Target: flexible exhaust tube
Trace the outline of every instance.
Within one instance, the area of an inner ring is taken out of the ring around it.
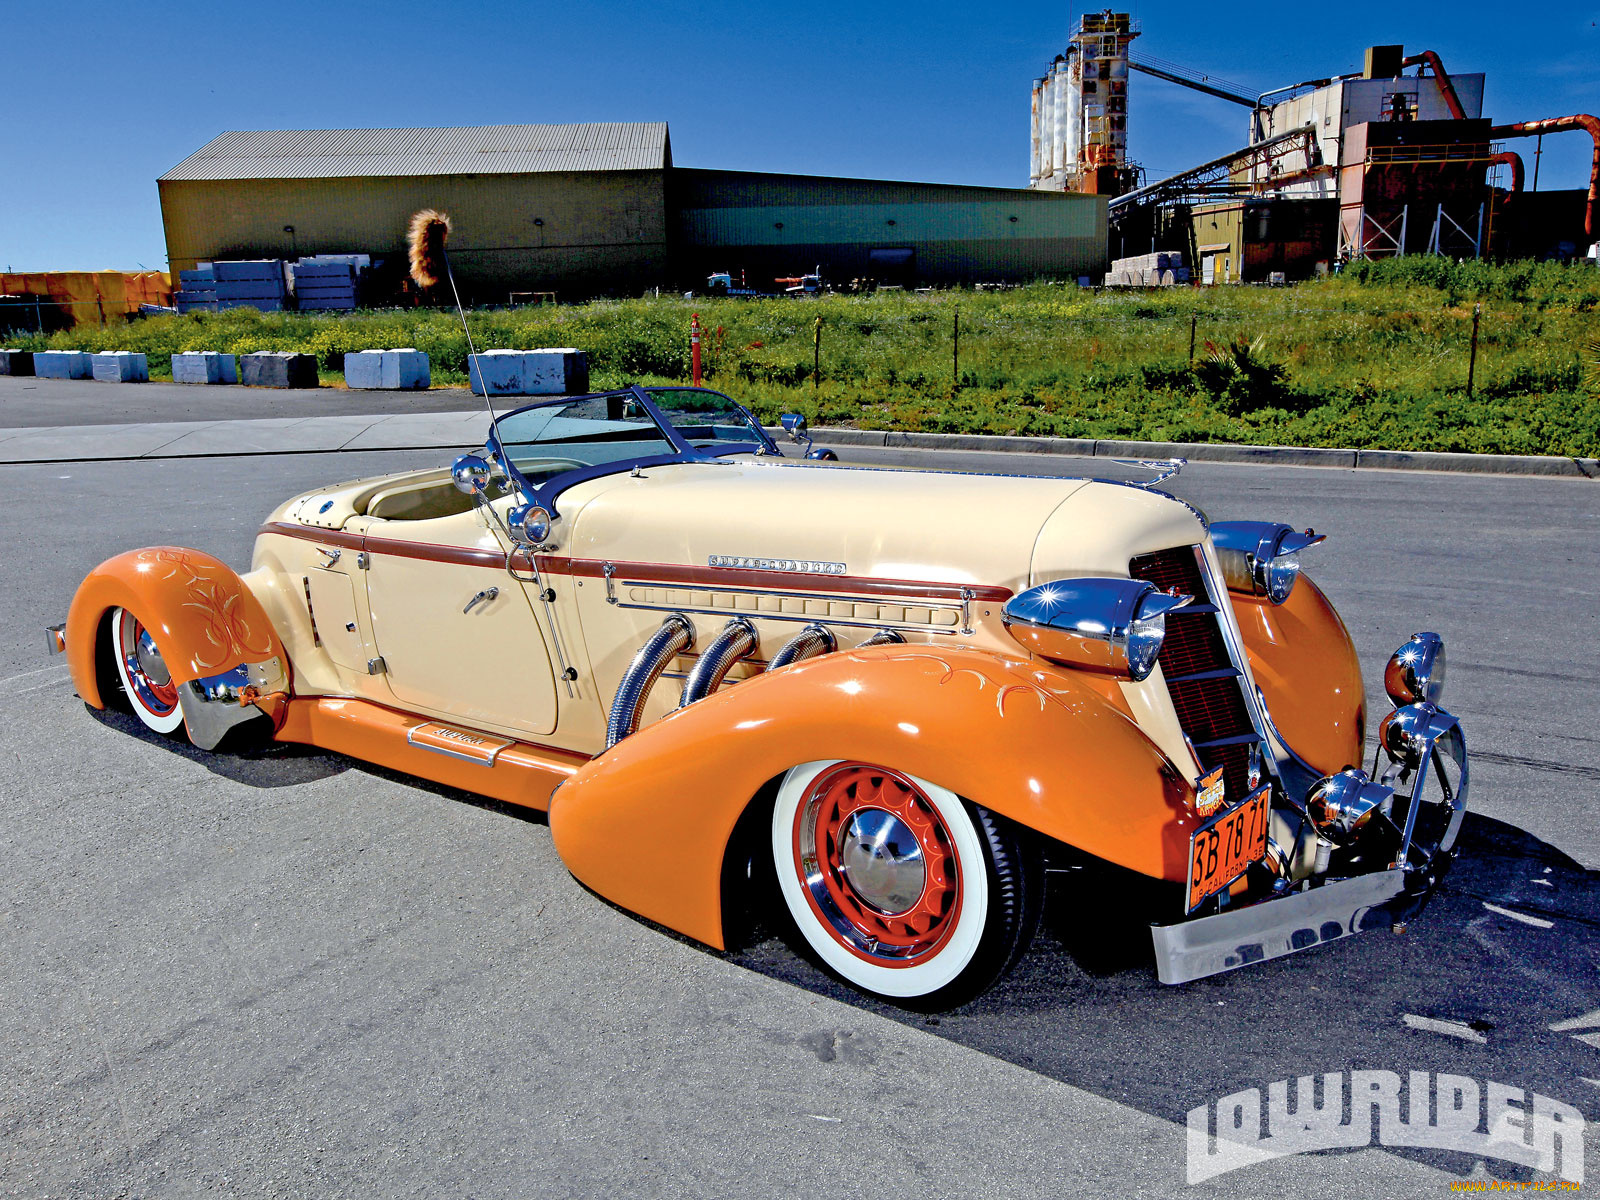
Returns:
[[[733,618],[697,661],[686,679],[679,708],[684,708],[709,695],[719,687],[734,664],[752,653],[758,645],[758,636],[754,626],[745,618]]]
[[[610,710],[605,744],[608,749],[636,731],[644,702],[668,663],[677,655],[691,648],[694,642],[694,627],[687,617],[676,613],[668,616],[659,628],[636,653],[623,676]]]
[[[901,634],[894,630],[885,628],[879,630],[858,645],[857,649],[883,645],[903,643],[905,639]]]
[[[783,645],[769,661],[767,668],[769,672],[818,655],[833,652],[836,648],[836,640],[831,632],[821,624],[809,624]]]

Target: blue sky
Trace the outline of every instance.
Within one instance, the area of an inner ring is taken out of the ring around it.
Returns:
[[[649,3],[347,2],[43,4],[1,0],[7,77],[0,199],[0,265],[19,270],[165,267],[155,178],[221,130],[593,121],[667,120],[678,165],[1019,186],[1027,184],[1029,84],[1063,45],[1075,11],[1058,4],[887,3],[871,4]],[[1356,2],[1337,6],[1146,2],[1130,7],[1144,30],[1134,52],[1174,60],[1257,91],[1359,68],[1366,44],[1393,42],[1437,51],[1451,71],[1488,73],[1485,113],[1500,122],[1600,110],[1600,4],[1543,3],[1514,23],[1504,4],[1403,5]],[[1246,109],[1138,75],[1130,87],[1130,153],[1157,177],[1228,151],[1244,142]],[[1546,138],[1539,187],[1586,187],[1591,143],[1580,133]],[[1531,176],[1533,142],[1521,143]]]

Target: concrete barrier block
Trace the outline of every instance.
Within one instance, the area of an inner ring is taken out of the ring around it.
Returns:
[[[375,389],[384,387],[383,374],[383,363],[385,352],[380,350],[365,351],[346,353],[344,357],[344,374],[347,387],[354,389]]]
[[[398,348],[383,351],[382,386],[386,388],[405,390],[425,390],[431,386],[430,360],[427,354],[413,348]]]
[[[34,354],[35,374],[44,378],[75,379],[89,379],[92,374],[91,354],[80,351],[45,351]]]
[[[112,351],[92,354],[92,376],[96,381],[121,383],[138,382],[149,382],[147,356],[142,353],[123,351]]]
[[[0,350],[0,375],[21,376],[34,376],[34,357],[32,352],[14,349]]]
[[[229,384],[238,382],[235,355],[212,352],[182,352],[172,356],[172,367],[174,382],[196,384]]]
[[[527,394],[524,385],[525,351],[498,349],[469,356],[469,377],[472,390],[479,395],[516,395]]]
[[[240,367],[241,382],[246,386],[281,388],[316,388],[319,384],[315,358],[311,355],[288,352],[259,352],[242,356]]]
[[[541,395],[567,395],[587,392],[589,372],[586,352],[570,348],[545,348],[528,351],[525,356],[524,379],[526,394]]]

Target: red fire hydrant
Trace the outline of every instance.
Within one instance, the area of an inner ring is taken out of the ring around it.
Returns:
[[[692,314],[690,332],[691,338],[692,380],[693,386],[700,387],[702,380],[701,340],[702,330],[698,313]]]

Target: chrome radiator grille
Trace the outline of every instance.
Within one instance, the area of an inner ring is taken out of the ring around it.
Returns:
[[[1245,704],[1242,673],[1232,660],[1219,622],[1223,619],[1200,564],[1200,547],[1190,546],[1163,550],[1130,560],[1129,576],[1152,583],[1160,589],[1194,596],[1193,604],[1167,614],[1166,636],[1158,659],[1181,727],[1193,744],[1202,766],[1208,770],[1223,766],[1227,799],[1240,800],[1247,794],[1250,750],[1261,740]]]

